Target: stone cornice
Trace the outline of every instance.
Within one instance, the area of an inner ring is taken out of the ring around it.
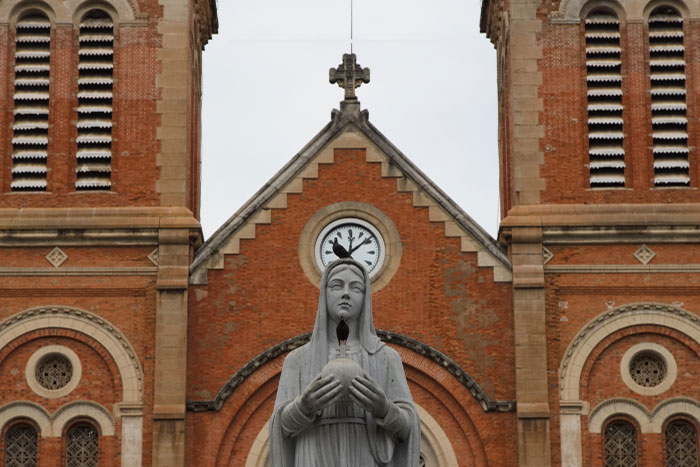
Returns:
[[[406,348],[435,362],[445,369],[467,388],[485,412],[511,412],[515,410],[515,401],[507,400],[494,400],[490,398],[473,378],[456,363],[444,354],[428,345],[404,335],[389,331],[377,330],[377,334],[383,341]],[[280,356],[305,344],[310,340],[311,332],[287,340],[261,353],[234,374],[220,390],[214,400],[198,401],[187,401],[187,410],[193,412],[220,411],[226,401],[243,382],[262,366]]]
[[[201,226],[189,210],[179,207],[154,207],[152,208],[42,208],[0,209],[0,246],[19,246],[23,244],[41,245],[54,245],[83,244],[87,242],[98,244],[107,242],[134,245],[149,245],[158,243],[158,236],[160,230],[181,229],[190,230],[190,243],[197,247],[202,241]]]
[[[513,228],[522,227],[542,227],[542,243],[574,243],[667,242],[671,241],[685,243],[689,241],[697,242],[700,238],[700,204],[687,204],[625,204],[603,205],[539,205],[517,206],[510,210],[506,218],[502,221],[499,233],[499,240],[502,245],[507,243]]]
[[[693,203],[677,204],[608,204],[604,205],[596,204],[562,204],[528,205],[513,207],[501,224],[501,228],[533,226],[542,227],[552,226],[619,225],[700,225],[700,204]]]

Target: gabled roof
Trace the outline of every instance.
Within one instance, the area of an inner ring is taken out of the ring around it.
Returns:
[[[206,270],[223,268],[223,253],[229,253],[232,237],[253,223],[253,230],[240,238],[254,238],[254,223],[266,222],[259,217],[265,217],[262,211],[267,207],[274,208],[280,203],[276,200],[286,187],[307,170],[311,164],[326,146],[346,131],[357,130],[372,142],[388,159],[389,171],[399,172],[391,176],[408,178],[412,183],[413,191],[421,193],[423,199],[427,197],[431,200],[425,205],[432,206],[431,202],[443,211],[442,218],[435,219],[457,224],[449,236],[462,236],[463,251],[479,251],[479,266],[494,267],[495,280],[500,282],[511,281],[511,265],[505,253],[493,238],[439,188],[376,128],[369,122],[367,110],[360,111],[359,103],[343,101],[340,110],[333,110],[331,121],[297,154],[230,218],[198,249],[190,269],[190,282],[196,284],[206,283]],[[465,239],[463,235],[455,230],[463,230],[470,239]],[[282,204],[286,207],[286,197]],[[471,246],[464,247],[465,243]]]

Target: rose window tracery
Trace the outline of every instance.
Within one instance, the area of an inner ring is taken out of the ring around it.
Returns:
[[[630,373],[634,381],[639,385],[643,387],[654,387],[658,385],[665,379],[667,372],[665,362],[657,355],[650,353],[643,353],[634,357],[630,363]]]
[[[40,385],[47,389],[54,390],[63,388],[71,381],[73,374],[73,368],[71,363],[67,358],[62,355],[56,354],[51,354],[42,359],[36,368],[36,378]]]

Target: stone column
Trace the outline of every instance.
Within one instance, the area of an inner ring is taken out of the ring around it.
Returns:
[[[548,395],[545,313],[544,272],[542,257],[542,228],[519,228],[512,229],[513,298],[514,306],[516,384],[518,451],[519,466],[536,467],[545,467],[551,465],[550,433]]]
[[[560,401],[560,440],[562,465],[572,467],[582,467],[582,447],[581,424],[581,416],[583,403],[579,401],[570,402]]]
[[[187,343],[187,298],[188,276],[190,258],[189,229],[161,229],[159,236],[159,260],[157,286],[156,323],[155,374],[153,428],[153,466],[166,467],[185,467],[185,437],[186,367]]]
[[[143,437],[143,404],[131,404],[123,403],[119,405],[119,410],[122,426],[121,467],[141,467],[143,455],[142,443]]]

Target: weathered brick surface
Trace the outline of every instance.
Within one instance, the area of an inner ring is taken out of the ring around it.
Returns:
[[[630,327],[612,334],[596,346],[587,360],[581,378],[581,400],[589,401],[591,410],[602,401],[617,397],[625,397],[638,401],[651,411],[662,401],[678,395],[698,400],[697,371],[700,347],[684,334],[661,326],[642,325]],[[548,358],[550,389],[553,465],[561,465],[559,431],[559,366],[573,338],[592,320],[610,308],[638,302],[652,302],[674,304],[694,313],[700,313],[697,305],[699,274],[679,273],[660,274],[547,274]],[[660,344],[672,353],[678,365],[678,377],[672,388],[656,397],[642,396],[630,390],[623,382],[620,371],[620,360],[627,349],[640,342],[652,342]],[[610,245],[603,249],[591,246],[551,248],[562,262],[578,263],[623,264],[636,248],[628,245]],[[663,453],[663,436],[638,433],[640,466],[664,465],[659,456]],[[587,418],[585,414],[582,419],[583,449],[583,465],[602,465],[604,434],[588,434]],[[693,260],[693,255],[681,255],[677,247],[666,245],[653,245],[652,249],[659,251],[664,263],[682,264]],[[606,254],[609,248],[612,258]]]
[[[68,402],[80,400],[93,400],[112,412],[116,404],[122,401],[122,383],[116,364],[102,343],[81,332],[63,329],[45,329],[22,335],[0,350],[0,406],[12,400],[28,400],[43,406],[51,413]],[[144,415],[152,411],[154,363],[155,307],[155,277],[106,277],[92,276],[82,277],[53,277],[0,277],[0,284],[0,321],[30,308],[55,305],[82,309],[102,317],[124,334],[135,350],[144,372]],[[28,388],[25,377],[25,369],[28,358],[40,347],[57,344],[67,347],[74,351],[80,359],[83,368],[81,381],[76,389],[66,396],[49,400],[37,395]],[[100,465],[120,466],[121,421],[115,418],[115,437],[100,437]],[[40,438],[40,465],[55,465],[55,459],[63,459],[65,447],[61,438]],[[110,262],[110,254],[97,255],[91,249],[68,248],[76,265],[101,266]],[[150,465],[152,421],[147,415],[144,419],[143,457],[145,465]],[[125,261],[140,261],[143,252],[125,254]],[[21,266],[21,254],[9,263],[14,266]],[[34,268],[32,255],[28,254],[28,265]],[[102,260],[105,256],[109,259],[96,264],[95,259]],[[117,255],[119,250],[110,252]]]
[[[546,182],[546,188],[542,194],[542,203],[698,203],[700,194],[697,190],[700,174],[698,170],[697,151],[690,151],[689,157],[691,178],[690,189],[674,189],[654,188],[648,61],[648,42],[646,25],[638,23],[623,23],[621,27],[622,64],[626,177],[626,187],[622,189],[590,189],[588,163],[585,45],[583,23],[573,25],[547,24],[541,37],[544,53],[539,65],[544,77],[540,91],[545,107],[541,117],[546,128],[545,137],[540,140],[545,152],[545,160],[540,173]],[[687,22],[685,50],[687,90],[695,89],[691,85],[698,80],[700,53],[697,42],[690,39],[700,33],[697,23]],[[697,93],[688,92],[688,147],[695,147],[700,129],[697,120]]]
[[[258,354],[286,339],[312,330],[319,290],[303,274],[298,257],[299,235],[308,219],[320,209],[335,202],[348,200],[371,203],[393,220],[401,237],[403,252],[399,269],[389,284],[373,295],[375,327],[408,335],[436,348],[457,362],[495,399],[514,399],[510,283],[493,283],[492,268],[478,268],[475,253],[461,253],[459,238],[445,238],[444,223],[429,223],[427,208],[414,208],[411,194],[397,193],[395,178],[382,178],[380,164],[365,162],[364,150],[336,150],[334,165],[320,165],[318,179],[304,180],[303,194],[287,195],[287,209],[273,210],[271,224],[256,226],[256,239],[241,241],[240,254],[226,256],[224,270],[209,270],[207,286],[193,286],[190,295],[188,373],[188,400],[211,399],[234,373]],[[282,364],[279,359],[261,370],[267,377],[252,377],[232,395],[220,412],[191,415],[188,430],[188,454],[191,464],[213,462],[216,455],[231,456],[236,462],[216,465],[241,465],[254,439],[271,413],[277,376],[270,366]],[[427,375],[407,367],[408,377],[416,398],[443,426],[456,449],[477,465],[482,465],[478,452],[468,454],[464,436],[473,436],[491,456],[497,454],[513,461],[515,453],[515,436],[512,414],[484,414],[464,388],[449,375],[435,375],[436,369],[427,364]],[[451,412],[463,419],[449,421]]]
[[[48,162],[47,193],[10,193],[12,158],[12,147],[14,38],[15,32],[6,26],[0,27],[0,72],[6,77],[0,90],[1,117],[0,154],[2,161],[0,207],[99,207],[154,206],[160,204],[160,197],[156,191],[159,170],[156,159],[161,147],[155,135],[162,116],[155,110],[160,93],[155,74],[162,68],[156,58],[156,52],[162,41],[155,25],[159,15],[156,0],[141,3],[142,11],[150,11],[152,16],[147,26],[128,26],[115,29],[114,57],[115,77],[113,106],[112,189],[108,192],[75,192],[75,167],[78,76],[78,39],[76,31],[72,26],[55,26],[52,41]],[[192,134],[198,133],[200,125],[193,125]]]

